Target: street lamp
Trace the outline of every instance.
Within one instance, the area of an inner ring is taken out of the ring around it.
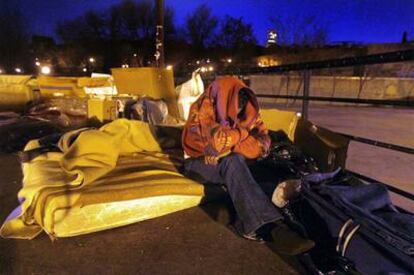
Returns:
[[[41,74],[48,75],[51,73],[51,68],[48,66],[42,66],[41,69]]]
[[[36,66],[40,66],[42,64],[38,61],[36,61],[35,64]]]
[[[232,63],[232,59],[230,58],[228,58],[227,61],[228,63]]]
[[[173,65],[167,65],[166,69],[168,70],[172,70],[173,69]]]
[[[90,57],[89,60],[90,63],[95,63],[95,61],[96,61],[94,57]]]
[[[87,72],[87,68],[83,68],[82,70],[83,72]]]
[[[18,73],[22,73],[22,69],[20,68],[15,68],[15,72]]]

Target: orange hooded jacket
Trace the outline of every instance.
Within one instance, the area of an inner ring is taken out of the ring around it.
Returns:
[[[248,159],[254,159],[264,155],[268,152],[270,144],[270,138],[267,130],[259,115],[259,108],[257,100],[253,92],[243,82],[236,78],[232,77],[223,77],[215,80],[199,98],[196,102],[191,105],[188,119],[185,125],[182,137],[182,142],[185,153],[191,157],[212,156],[221,157],[233,152],[239,153]],[[248,99],[243,116],[239,116],[239,94],[242,89],[247,93]]]

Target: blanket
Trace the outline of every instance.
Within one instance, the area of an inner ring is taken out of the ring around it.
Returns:
[[[195,196],[202,198],[204,193],[203,186],[182,176],[178,171],[179,161],[175,160],[168,155],[163,153],[148,124],[140,121],[131,121],[124,119],[119,119],[96,130],[78,131],[69,132],[61,137],[58,146],[62,152],[50,152],[38,156],[29,162],[22,164],[23,174],[23,186],[18,195],[20,204],[8,217],[1,228],[0,235],[7,238],[13,238],[32,239],[44,230],[53,237],[53,213],[48,215],[48,205],[54,204],[62,208],[69,208],[75,206],[82,206],[104,201],[124,201],[138,196],[145,197],[167,194],[181,194]],[[36,149],[40,145],[36,139],[27,144],[25,150]],[[59,195],[64,199],[52,200]],[[158,186],[154,190],[148,187],[154,185]]]

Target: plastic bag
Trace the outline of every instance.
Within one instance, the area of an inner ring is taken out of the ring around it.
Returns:
[[[183,120],[187,120],[191,104],[195,102],[198,98],[204,91],[204,85],[200,75],[200,70],[198,69],[192,73],[192,77],[191,79],[176,87],[176,93],[179,99],[177,100],[180,118]]]

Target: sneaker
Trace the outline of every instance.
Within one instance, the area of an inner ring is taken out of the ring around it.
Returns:
[[[243,226],[242,228],[241,222],[238,218],[231,226],[231,229],[238,235],[243,238],[248,240],[257,242],[262,244],[267,242],[270,238],[264,238],[265,235],[262,234],[262,230],[260,229],[248,234],[244,233]]]
[[[246,239],[252,241],[254,241],[260,243],[265,243],[265,242],[264,238],[257,234],[258,233],[253,232],[253,233],[246,234],[242,234],[241,236]]]

